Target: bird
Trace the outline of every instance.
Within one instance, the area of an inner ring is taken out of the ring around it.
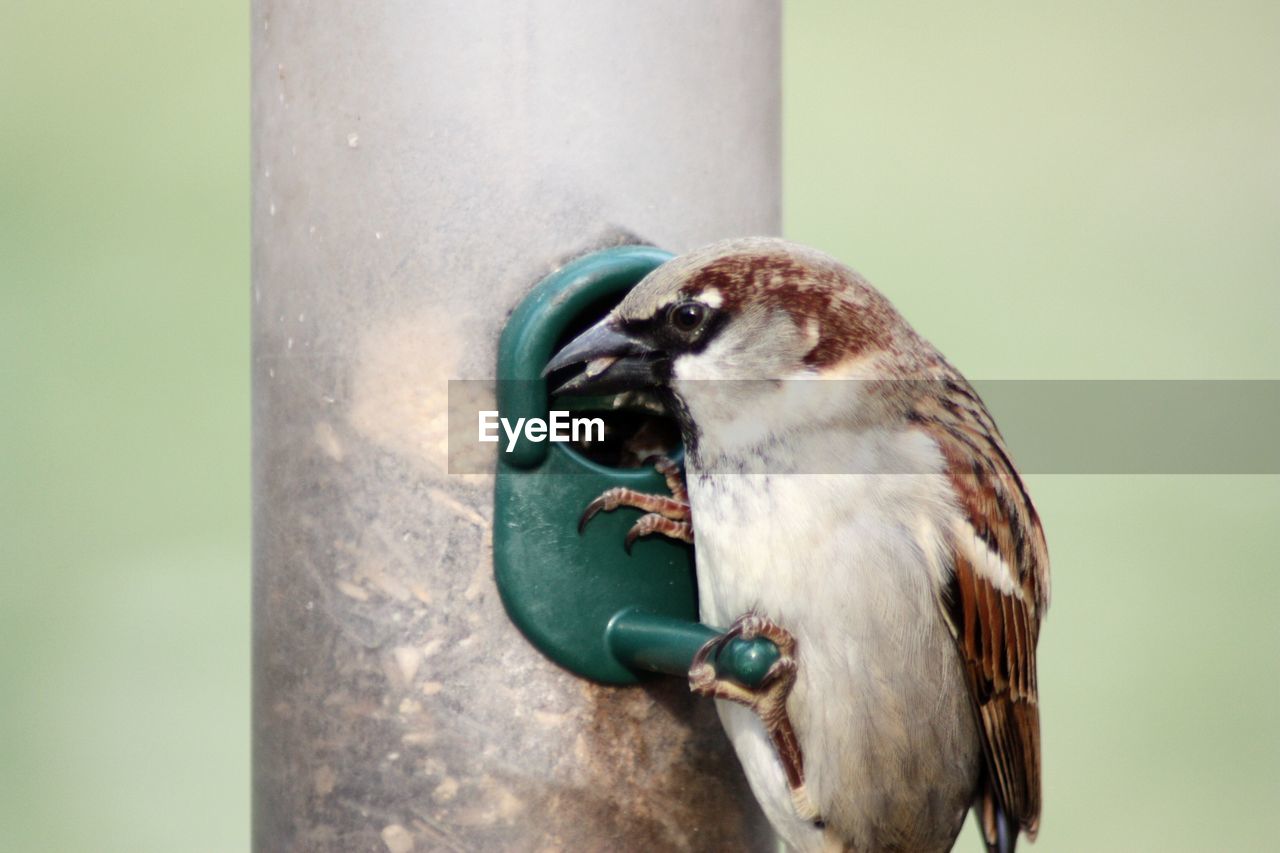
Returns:
[[[794,851],[944,851],[952,848],[971,810],[990,853],[1013,853],[1021,834],[1034,841],[1042,812],[1036,645],[1050,596],[1048,551],[1040,519],[996,424],[972,385],[859,274],[822,251],[777,238],[755,237],[721,241],[673,258],[644,277],[607,315],[561,348],[543,373],[564,378],[556,394],[594,394],[644,390],[658,393],[680,427],[684,468],[661,459],[670,496],[613,488],[591,503],[583,517],[629,505],[646,511],[627,539],[658,533],[694,544],[700,620],[728,629],[697,653],[688,677],[693,691],[716,698],[717,712],[755,796],[778,836]],[[715,653],[732,637],[773,639],[781,654],[762,685],[751,689],[715,672]]]

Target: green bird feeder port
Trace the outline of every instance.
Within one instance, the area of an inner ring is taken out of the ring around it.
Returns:
[[[621,509],[595,517],[580,536],[577,522],[588,502],[610,487],[623,486],[646,492],[663,492],[666,483],[650,466],[616,467],[592,458],[582,448],[563,443],[533,442],[521,438],[510,452],[500,445],[495,484],[494,545],[495,580],[508,614],[527,639],[550,659],[581,676],[609,684],[634,684],[647,672],[685,676],[698,649],[722,632],[698,622],[693,548],[657,536],[638,540],[629,555],[623,546],[625,535],[638,516],[636,509]],[[551,403],[542,370],[560,344],[607,312],[638,282],[672,256],[653,247],[625,246],[597,252],[569,263],[536,285],[512,314],[500,338],[497,396],[499,414],[506,418],[547,418]],[[723,644],[712,661],[719,675],[756,687],[780,654],[769,640],[736,638]],[[592,415],[624,420],[629,414],[596,401],[555,401],[588,409]]]

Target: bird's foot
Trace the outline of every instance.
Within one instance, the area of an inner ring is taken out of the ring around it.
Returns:
[[[588,504],[579,522],[579,533],[583,530],[588,522],[601,511],[611,511],[620,507],[633,507],[647,512],[631,528],[625,540],[625,547],[629,551],[636,538],[656,533],[687,543],[693,543],[693,532],[687,491],[678,464],[665,457],[657,457],[654,462],[655,469],[665,477],[670,496],[645,493],[622,487],[611,487]]]
[[[734,702],[752,710],[761,720],[782,764],[794,807],[801,818],[822,826],[820,813],[806,792],[802,751],[787,711],[786,704],[795,683],[797,673],[796,642],[793,635],[763,615],[751,611],[735,620],[727,631],[704,644],[694,656],[689,673],[690,690],[697,694]],[[758,686],[752,687],[719,676],[713,663],[722,649],[733,639],[767,638],[776,645],[781,656],[770,668]]]

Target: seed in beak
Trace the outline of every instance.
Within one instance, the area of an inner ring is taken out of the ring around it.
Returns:
[[[607,356],[591,360],[586,366],[584,370],[584,376],[588,378],[594,378],[602,373],[618,360],[618,356]]]

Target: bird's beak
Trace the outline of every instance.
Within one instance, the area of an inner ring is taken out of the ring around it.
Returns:
[[[650,345],[626,333],[612,317],[607,317],[563,347],[544,368],[542,377],[573,365],[584,364],[583,369],[554,390],[555,395],[575,395],[608,394],[657,386],[663,381],[658,368],[665,360],[665,355]]]

